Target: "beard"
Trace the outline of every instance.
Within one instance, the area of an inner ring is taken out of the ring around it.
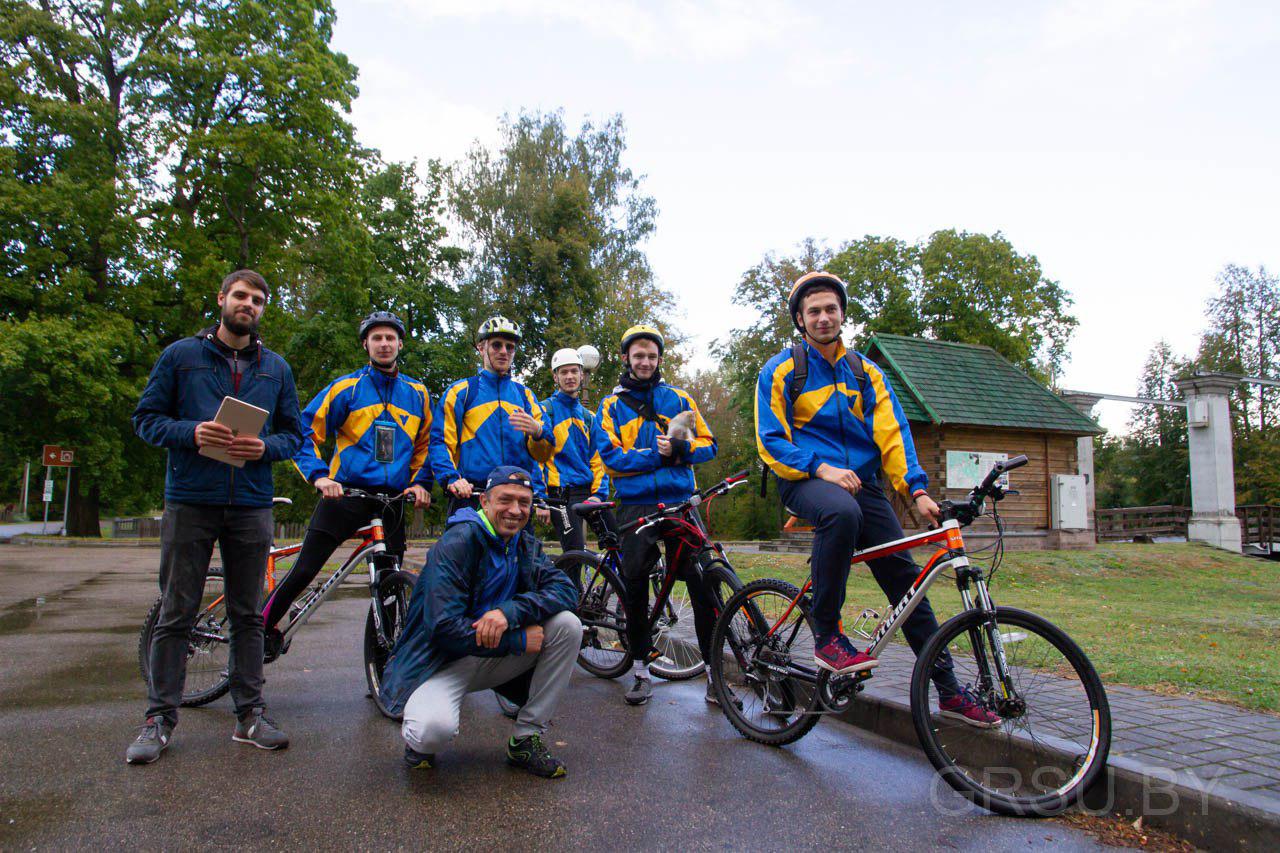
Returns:
[[[257,330],[259,323],[258,319],[248,320],[242,319],[240,314],[232,311],[223,311],[221,319],[222,324],[231,332],[237,336],[253,334]]]

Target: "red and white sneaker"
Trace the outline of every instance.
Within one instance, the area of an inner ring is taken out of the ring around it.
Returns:
[[[939,716],[958,720],[972,726],[982,728],[993,728],[998,726],[1003,722],[1001,717],[974,701],[972,693],[966,688],[962,688],[962,693],[940,699],[939,704]]]
[[[815,664],[836,674],[845,674],[869,670],[879,665],[879,660],[856,649],[845,635],[836,632],[826,643],[819,646],[815,652]]]

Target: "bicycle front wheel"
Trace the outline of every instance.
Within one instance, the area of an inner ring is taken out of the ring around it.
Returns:
[[[229,673],[229,624],[224,595],[224,579],[220,568],[211,568],[206,579],[199,612],[187,640],[186,675],[180,704],[184,707],[198,707],[212,702],[228,692],[230,684]],[[162,598],[157,598],[147,615],[139,636],[138,651],[140,673],[144,682],[150,683],[150,651],[161,610]]]
[[[1046,816],[1058,814],[1076,803],[1105,767],[1110,745],[1111,721],[1106,694],[1099,676],[1082,650],[1064,632],[1036,614],[1000,606],[993,616],[970,610],[947,621],[922,649],[913,672],[911,694],[913,722],[925,752],[943,779],[964,797],[991,811],[1014,816]],[[962,715],[947,709],[947,697],[940,694],[930,675],[948,666],[948,659],[967,698],[1000,718],[999,724],[979,727]]]
[[[578,664],[596,677],[612,679],[621,676],[629,667],[629,654],[626,642],[626,619],[621,582],[610,568],[605,565],[600,555],[585,551],[572,551],[564,554],[555,563],[556,567],[579,582],[580,595],[577,612],[583,627],[582,645],[578,655]]]
[[[785,745],[805,736],[818,722],[820,713],[819,672],[814,659],[814,634],[807,602],[800,599],[800,589],[781,580],[766,579],[750,582],[731,598],[718,618],[712,639],[711,676],[722,710],[738,732],[751,740],[770,745]]]
[[[370,696],[381,713],[392,719],[400,719],[400,715],[391,712],[379,696],[384,670],[407,619],[409,603],[417,577],[411,573],[397,570],[384,575],[378,584],[377,593],[371,604],[366,620],[364,644],[364,665]]]
[[[693,678],[706,671],[692,603],[688,591],[687,582],[678,580],[673,587],[663,612],[659,614],[654,629],[653,645],[658,656],[649,667],[654,674],[668,680],[685,680]],[[708,559],[699,558],[699,567],[702,584],[709,598],[713,611],[712,618],[718,618],[728,601],[743,585],[728,563],[720,557]],[[655,599],[660,583],[660,577],[652,584]],[[712,624],[708,629],[708,634],[715,629]]]

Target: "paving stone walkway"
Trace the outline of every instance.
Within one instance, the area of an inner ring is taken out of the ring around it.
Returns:
[[[1224,788],[1245,791],[1269,799],[1280,812],[1280,716],[1258,713],[1217,702],[1181,696],[1170,696],[1129,687],[1106,685],[1113,721],[1112,756],[1124,756],[1180,778],[1185,773],[1211,784],[1213,792],[1225,796]],[[891,644],[883,655],[881,665],[867,685],[868,696],[906,700],[915,655],[905,645]]]

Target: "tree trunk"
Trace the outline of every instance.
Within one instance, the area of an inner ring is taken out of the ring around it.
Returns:
[[[70,484],[71,494],[68,509],[68,517],[65,522],[68,536],[89,537],[100,537],[100,490],[97,484],[91,485],[87,494],[81,494],[79,468],[70,468]]]

